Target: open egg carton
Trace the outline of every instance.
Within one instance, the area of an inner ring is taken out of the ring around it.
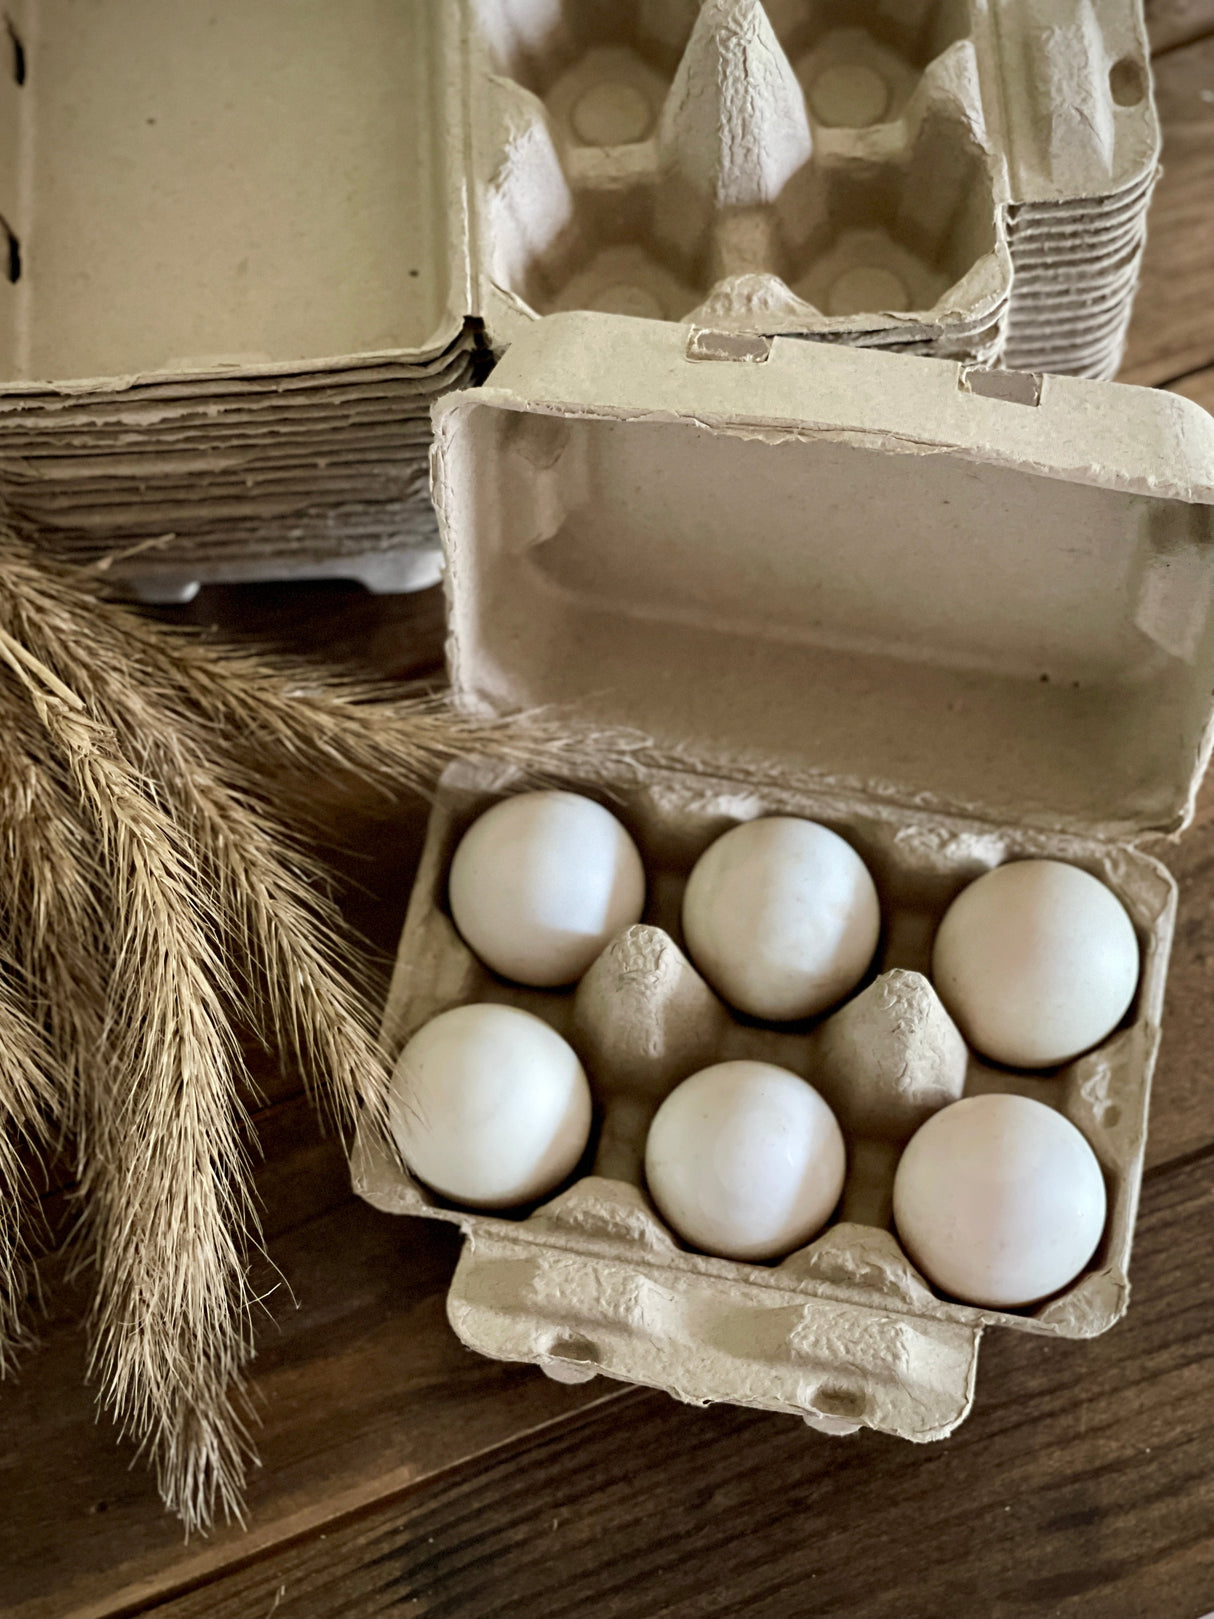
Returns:
[[[478,813],[521,784],[503,767],[467,760],[441,782],[384,1017],[390,1056],[424,1023],[449,1007],[484,1000],[521,1006],[545,1019],[580,1050],[605,1118],[573,1182],[539,1207],[507,1217],[458,1209],[433,1196],[366,1136],[355,1145],[354,1187],[379,1209],[457,1221],[469,1236],[448,1298],[451,1324],[470,1347],[574,1380],[601,1373],[703,1403],[722,1400],[798,1414],[829,1432],[867,1426],[921,1441],[945,1436],[970,1408],[979,1336],[987,1325],[1075,1338],[1102,1332],[1123,1313],[1174,907],[1171,877],[1137,842],[1184,825],[1209,747],[1214,628],[1214,429],[1186,400],[1054,376],[1001,398],[999,373],[837,346],[772,339],[761,350],[663,324],[578,313],[542,320],[520,335],[486,387],[451,396],[437,409],[434,484],[446,554],[452,687],[469,708],[498,713],[557,703],[591,736],[620,725],[652,739],[655,760],[563,784],[606,801],[637,842],[648,876],[645,947],[597,1016],[624,1029],[664,1023],[662,950],[678,945],[682,888],[698,855],[729,826],[766,814],[805,816],[844,836],[870,867],[882,902],[877,995],[928,971],[935,928],[957,892],[1008,859],[1046,857],[1077,864],[1107,883],[1132,918],[1143,961],[1137,994],[1121,1026],[1095,1050],[1052,1073],[1026,1075],[970,1059],[965,1092],[1017,1091],[1061,1110],[1089,1140],[1107,1180],[1109,1223],[1087,1271],[1060,1295],[1025,1311],[982,1309],[940,1295],[904,1256],[890,1222],[890,1190],[904,1131],[858,1118],[819,1072],[823,1023],[777,1027],[734,1018],[682,1066],[746,1057],[776,1062],[820,1084],[848,1127],[849,1175],[835,1220],[813,1242],[775,1265],[745,1264],[691,1253],[660,1220],[639,1172],[644,1119],[629,1115],[626,1078],[578,1016],[574,993],[523,989],[495,977],[471,953],[452,925],[445,888],[456,843]],[[870,1057],[879,1072],[900,1034],[877,1023]]]
[[[474,378],[476,337],[468,322],[464,225],[447,172],[463,148],[447,129],[450,7],[353,0],[223,0],[205,7],[122,0],[82,7],[67,0],[6,0],[7,31],[0,33],[0,235],[8,277],[0,280],[0,496],[10,516],[64,556],[86,563],[110,557],[109,573],[151,599],[187,599],[203,580],[348,575],[380,589],[416,588],[436,580],[438,551],[427,481],[431,399]]]
[[[535,315],[581,308],[870,345],[913,353],[1105,376],[1115,371],[1131,306],[1159,146],[1141,11],[1135,0],[1045,0],[995,9],[978,0],[891,0],[866,8],[825,0],[623,0],[610,6],[579,0],[469,0],[474,242],[480,304],[496,348]]]

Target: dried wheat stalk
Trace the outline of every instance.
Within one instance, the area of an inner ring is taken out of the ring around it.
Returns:
[[[244,1232],[253,1224],[238,1087],[240,1061],[224,1000],[229,977],[203,918],[211,913],[210,894],[184,831],[157,801],[155,788],[119,752],[113,733],[71,688],[0,626],[0,657],[20,681],[39,720],[59,750],[97,835],[112,889],[109,913],[115,929],[105,1020],[107,1049],[80,1096],[81,1188],[98,1274],[93,1362],[124,1425],[154,1453],[164,1497],[191,1526],[240,1506],[247,1446],[239,1408],[241,1370],[249,1352]]]
[[[315,1101],[347,1132],[359,1116],[383,1132],[387,1078],[370,1008],[353,986],[369,975],[327,894],[324,874],[306,850],[304,821],[267,802],[263,783],[276,769],[374,779],[388,793],[429,788],[447,761],[480,752],[513,760],[540,776],[617,768],[635,739],[568,736],[557,718],[510,723],[464,716],[435,695],[398,696],[171,632],[100,596],[75,571],[41,558],[0,522],[0,716],[13,745],[0,770],[0,851],[8,901],[0,953],[0,1036],[12,1026],[0,1075],[0,1108],[27,1138],[66,1132],[75,1143],[86,1235],[97,1277],[91,1355],[104,1402],[153,1457],[164,1498],[191,1528],[239,1512],[250,1455],[244,1375],[251,1348],[247,1254],[258,1233],[251,1203],[236,1021],[246,1021],[299,1065]],[[0,1190],[0,1360],[19,1341],[20,1265],[12,1199]],[[0,1183],[12,1183],[18,1167],[7,1133],[0,1142]]]
[[[16,1138],[24,1133],[38,1138],[43,1132],[43,1110],[50,1107],[53,1089],[41,1034],[19,1001],[14,980],[19,976],[9,961],[0,961],[0,1189],[8,1188],[8,1195],[0,1195],[0,1376],[12,1369],[14,1353],[27,1342],[21,1314],[26,1282],[26,1255],[20,1227],[20,1205],[15,1194],[25,1181]]]

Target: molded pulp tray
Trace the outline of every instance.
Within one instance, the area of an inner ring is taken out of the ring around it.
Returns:
[[[541,320],[520,335],[486,387],[450,395],[436,408],[434,489],[446,555],[451,683],[471,710],[501,712],[563,702],[573,725],[627,727],[653,742],[639,764],[574,788],[607,797],[641,848],[650,884],[645,919],[678,940],[681,891],[697,855],[728,826],[763,814],[797,814],[829,824],[865,857],[882,897],[884,931],[874,970],[928,971],[934,930],[955,893],[980,873],[1012,857],[1058,857],[1095,873],[1119,896],[1136,926],[1144,964],[1136,998],[1121,1026],[1101,1046],[1052,1074],[1017,1074],[970,1059],[966,1091],[1014,1090],[1059,1108],[1086,1134],[1105,1172],[1111,1212],[1089,1269],[1058,1296],[1023,1312],[980,1309],[941,1297],[900,1251],[889,1218],[898,1141],[848,1138],[849,1178],[835,1224],[777,1266],[737,1264],[688,1252],[662,1223],[644,1191],[638,1136],[625,1174],[589,1154],[567,1187],[536,1210],[501,1217],[444,1205],[365,1138],[355,1146],[354,1187],[379,1209],[456,1221],[468,1235],[448,1304],[453,1327],[471,1347],[575,1379],[600,1372],[700,1403],[721,1400],[798,1413],[833,1432],[863,1424],[921,1441],[946,1435],[970,1408],[977,1344],[984,1326],[1082,1338],[1105,1330],[1123,1314],[1174,905],[1172,879],[1138,842],[1185,824],[1210,746],[1214,642],[1214,422],[1194,404],[1164,393],[1065,378],[1028,378],[867,351],[578,313]],[[446,903],[446,874],[457,839],[483,807],[521,785],[509,771],[473,760],[451,768],[440,787],[402,938],[382,1031],[391,1056],[424,1021],[455,1004],[488,999],[529,1008],[578,1043],[571,993],[520,989],[486,971],[457,936]],[[716,1057],[763,1056],[814,1078],[812,1029],[735,1022]],[[646,969],[621,1000],[619,1017],[662,1019],[661,975]],[[612,1117],[621,1075],[596,1069],[581,1047],[599,1103]]]
[[[189,594],[199,579],[353,572],[380,589],[431,583],[437,555],[424,478],[430,400],[474,379],[477,332],[497,354],[539,315],[578,306],[1029,368],[1107,375],[1117,366],[1132,301],[1159,147],[1139,0],[885,0],[866,8],[831,0],[529,0],[150,0],[11,0],[0,81],[0,215],[9,279],[0,283],[0,490],[11,513],[81,561],[114,555],[113,572],[164,598]]]

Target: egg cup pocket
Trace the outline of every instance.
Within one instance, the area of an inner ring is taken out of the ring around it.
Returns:
[[[900,1143],[848,1137],[849,1177],[835,1220],[807,1246],[775,1265],[740,1264],[688,1252],[662,1224],[637,1173],[622,1181],[591,1172],[593,1145],[570,1186],[520,1220],[442,1206],[364,1138],[356,1145],[355,1190],[382,1210],[454,1220],[475,1238],[457,1274],[450,1315],[464,1340],[500,1358],[530,1360],[567,1379],[600,1371],[695,1399],[724,1398],[927,1438],[945,1433],[967,1410],[973,1370],[960,1374],[983,1326],[995,1323],[1050,1336],[1089,1337],[1110,1327],[1126,1307],[1129,1250],[1142,1168],[1148,1096],[1175,902],[1174,884],[1163,866],[1137,851],[1075,836],[986,825],[911,811],[849,794],[647,771],[642,779],[554,783],[602,799],[627,827],[642,854],[649,882],[645,918],[678,941],[682,889],[698,855],[730,825],[765,814],[795,814],[822,822],[850,842],[871,869],[883,904],[883,937],[870,975],[897,967],[927,973],[935,928],[956,893],[981,873],[1015,857],[1057,858],[1082,866],[1110,886],[1134,920],[1143,956],[1138,993],[1121,1027],[1098,1048],[1052,1074],[1023,1074],[969,1059],[965,1094],[1011,1090],[1057,1107],[1085,1134],[1100,1162],[1109,1192],[1109,1217],[1100,1247],[1083,1276],[1054,1299],[1021,1313],[983,1309],[942,1298],[903,1255],[889,1222],[889,1195]],[[491,1000],[531,1010],[577,1044],[573,993],[512,986],[485,969],[459,938],[446,908],[446,874],[460,835],[489,804],[528,785],[515,770],[470,760],[447,770],[440,786],[402,938],[383,1026],[383,1040],[392,1058],[420,1025],[456,1004]],[[837,1312],[862,1312],[849,1331],[896,1337],[907,1356],[925,1355],[936,1370],[907,1376],[916,1398],[901,1407],[877,1370],[853,1367],[841,1382],[821,1358],[820,1335]],[[747,1056],[806,1072],[814,1022],[782,1027],[733,1019],[718,1060]],[[711,1341],[694,1377],[686,1368],[699,1323]],[[818,1395],[829,1385],[851,1391],[833,1414]],[[599,1102],[611,1106],[612,1075],[591,1073]],[[928,1392],[942,1355],[952,1394]],[[647,1115],[635,1117],[632,1163],[639,1164]]]
[[[772,8],[713,0],[701,10],[675,0],[596,7],[572,3],[540,10],[529,0],[487,0],[472,9],[482,53],[474,79],[474,144],[490,283],[524,317],[580,308],[769,331],[861,335],[868,341],[979,358],[995,352],[1012,282],[997,189],[998,162],[986,135],[967,5],[889,7],[868,29],[845,25],[846,8],[828,3]]]

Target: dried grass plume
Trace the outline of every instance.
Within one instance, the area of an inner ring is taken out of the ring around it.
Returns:
[[[363,954],[333,906],[302,815],[266,796],[277,769],[373,778],[389,793],[429,789],[447,762],[474,753],[504,755],[542,775],[596,768],[599,752],[548,722],[471,719],[434,695],[395,695],[171,631],[102,596],[96,583],[46,558],[0,523],[0,715],[7,741],[0,767],[0,857],[6,900],[0,932],[0,1373],[23,1342],[24,1254],[18,1219],[22,1155],[67,1140],[76,1158],[83,1226],[95,1281],[90,1360],[103,1402],[152,1459],[165,1502],[193,1529],[241,1512],[251,1450],[245,1377],[252,1350],[249,1252],[259,1239],[250,1188],[243,1066],[235,1028],[249,1025],[301,1070],[318,1109],[345,1132],[360,1115],[385,1128],[387,1071],[374,1036],[375,1016],[356,986],[368,980]]]

